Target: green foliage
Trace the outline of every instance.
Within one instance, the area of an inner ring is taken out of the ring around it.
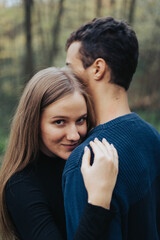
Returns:
[[[160,134],[160,112],[150,111],[152,112],[146,111],[144,111],[140,110],[142,111],[136,111],[137,115],[138,113],[140,117],[141,115],[142,120],[143,119],[154,126],[159,132]]]
[[[5,150],[7,146],[8,140],[8,138],[5,133],[4,135],[1,131],[1,128],[0,130],[0,165],[1,167],[1,163],[3,159],[4,153],[5,155]]]
[[[5,152],[6,146],[6,141],[5,137],[3,138],[4,137],[0,137],[0,156],[3,156]]]

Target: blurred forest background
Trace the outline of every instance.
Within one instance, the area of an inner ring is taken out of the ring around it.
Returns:
[[[0,94],[0,155],[3,155],[7,143],[11,120],[15,111],[19,98],[26,83],[30,78],[34,74],[39,70],[49,66],[61,66],[65,65],[65,42],[70,33],[82,24],[96,17],[112,16],[118,19],[123,19],[129,22],[136,32],[139,42],[140,54],[138,67],[129,91],[129,99],[132,111],[139,113],[141,117],[149,122],[153,125],[160,131],[160,0],[0,0]]]

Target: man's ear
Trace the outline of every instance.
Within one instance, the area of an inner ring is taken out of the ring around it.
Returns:
[[[108,68],[108,66],[106,64],[105,60],[101,58],[97,58],[94,62],[93,65],[93,69],[94,73],[93,71],[94,75],[94,79],[97,81],[102,79],[105,73]]]

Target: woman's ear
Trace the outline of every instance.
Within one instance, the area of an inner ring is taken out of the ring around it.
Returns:
[[[103,77],[105,73],[108,68],[104,59],[100,58],[97,58],[94,62],[93,64],[94,78],[96,81],[101,80]]]

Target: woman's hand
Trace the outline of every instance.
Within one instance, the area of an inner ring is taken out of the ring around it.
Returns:
[[[85,146],[84,156],[83,154],[81,170],[84,181],[84,183],[88,193],[88,202],[94,205],[100,206],[106,208],[106,209],[110,209],[110,204],[114,187],[116,182],[118,171],[118,155],[116,150],[112,144],[110,145],[104,138],[101,143],[97,138],[95,140],[90,142],[90,145],[93,151],[94,155],[94,161],[92,165],[90,165],[91,153],[89,148]]]

